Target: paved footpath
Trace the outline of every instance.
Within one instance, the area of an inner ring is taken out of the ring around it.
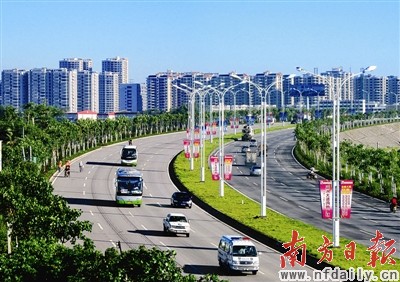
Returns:
[[[340,140],[349,140],[355,144],[362,144],[368,147],[379,148],[383,148],[396,147],[400,148],[400,122],[396,123],[388,124],[372,126],[345,131],[340,133]]]

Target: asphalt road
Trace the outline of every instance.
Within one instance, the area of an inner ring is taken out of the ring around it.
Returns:
[[[170,196],[176,189],[168,175],[168,165],[173,156],[183,149],[182,141],[185,136],[185,132],[137,139],[133,143],[138,146],[139,158],[137,169],[143,172],[145,186],[142,207],[119,207],[115,206],[113,182],[120,158],[119,152],[124,144],[120,144],[104,147],[81,157],[85,165],[83,172],[79,172],[78,164],[79,159],[72,161],[71,178],[64,178],[61,174],[55,177],[53,184],[56,193],[65,197],[72,207],[84,211],[80,219],[92,221],[93,225],[93,230],[89,235],[94,241],[98,249],[104,250],[111,247],[116,248],[119,241],[123,250],[144,245],[148,247],[154,246],[164,250],[173,249],[177,252],[176,261],[183,268],[184,272],[199,275],[210,273],[218,274],[222,278],[231,281],[279,281],[278,274],[280,267],[280,254],[273,250],[256,242],[257,249],[260,253],[260,270],[257,275],[230,274],[219,269],[217,259],[217,246],[220,236],[226,234],[238,234],[238,232],[212,217],[194,204],[192,209],[179,209],[170,207]],[[190,219],[192,230],[191,236],[187,238],[183,236],[166,236],[162,230],[162,219],[170,212],[183,212]],[[294,269],[307,270],[309,275],[312,271],[307,267],[296,266]],[[243,176],[234,179],[247,179]]]
[[[321,218],[320,200],[318,183],[319,179],[313,180],[305,178],[308,170],[298,163],[292,155],[292,150],[295,144],[293,129],[278,131],[267,133],[268,152],[267,163],[267,206],[289,217],[300,220],[332,233],[332,221]],[[390,213],[388,203],[373,198],[360,193],[353,192],[351,219],[340,219],[340,236],[354,240],[358,244],[362,244],[366,246],[372,246],[371,240],[375,235],[378,229],[386,239],[396,239],[395,249],[400,250],[399,236],[400,232],[400,213]],[[245,155],[241,151],[241,146],[247,142],[237,141],[232,143],[225,149],[225,153],[234,155],[233,177],[229,184],[256,201],[260,203],[260,176],[249,176],[249,167],[245,165]],[[400,253],[398,252],[393,256],[400,257]],[[307,234],[299,234],[304,236],[307,242]],[[256,162],[260,163],[259,157]]]

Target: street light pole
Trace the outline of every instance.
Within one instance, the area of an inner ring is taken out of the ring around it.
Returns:
[[[332,134],[332,153],[333,157],[332,180],[332,197],[333,207],[332,211],[333,213],[332,223],[333,243],[333,247],[339,247],[339,243],[340,235],[339,231],[340,221],[340,152],[340,95],[344,84],[351,79],[367,71],[373,71],[377,66],[370,66],[363,70],[363,71],[349,76],[342,81],[340,83],[333,98],[333,111]],[[328,78],[328,77],[313,73],[306,70],[300,67],[295,68],[300,72],[321,78],[328,84],[330,88],[335,89],[333,84]]]
[[[214,91],[217,95],[219,99],[219,169],[220,187],[219,192],[220,190],[220,197],[224,197],[224,174],[225,170],[224,159],[224,108],[225,110],[224,104],[224,100],[225,94],[235,87],[240,84],[235,84],[221,91],[216,87],[210,87],[210,89]],[[225,83],[221,83],[218,87],[225,85],[223,84]]]
[[[231,74],[231,77],[241,80],[241,84],[246,83],[253,85],[261,95],[261,116],[262,114],[261,123],[261,187],[260,191],[261,203],[261,208],[260,217],[266,217],[266,198],[267,176],[266,153],[267,141],[266,126],[266,115],[267,111],[266,106],[267,100],[267,96],[271,88],[281,81],[283,80],[282,78],[278,79],[278,78],[273,82],[269,84],[266,88],[263,88],[259,85],[249,80],[246,80],[240,77],[235,74]],[[294,77],[294,75],[290,75],[284,79],[289,79]]]

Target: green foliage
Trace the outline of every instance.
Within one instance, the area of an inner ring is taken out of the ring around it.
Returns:
[[[175,251],[162,251],[154,247],[150,249],[143,246],[125,251],[120,254],[113,248],[109,248],[103,253],[96,250],[91,240],[85,239],[82,245],[77,244],[71,248],[55,243],[35,239],[21,242],[20,246],[10,255],[4,254],[0,255],[0,280],[6,282],[31,281],[29,282],[40,281],[79,282],[83,281],[116,282],[130,281],[135,282],[172,281],[177,282],[212,281],[216,282],[221,281],[214,275],[207,275],[196,280],[194,275],[183,275],[180,267],[175,263]]]
[[[0,181],[3,185],[0,188],[0,192],[2,196],[0,199],[0,211],[6,221],[12,225],[12,237],[22,240],[28,240],[34,238],[42,238],[50,241],[57,240],[64,242],[71,240],[73,242],[78,238],[83,238],[83,231],[91,231],[91,223],[77,220],[81,214],[81,211],[69,208],[65,200],[58,196],[53,194],[53,188],[47,179],[42,176],[37,165],[29,162],[20,162],[12,169],[6,167],[0,174]]]
[[[354,179],[354,189],[369,195],[383,199],[388,201],[393,195],[392,187],[397,186],[400,195],[400,150],[396,149],[387,150],[371,148],[368,148],[362,145],[355,145],[347,141],[340,142],[341,179]],[[332,171],[332,155],[330,125],[331,121],[323,121],[323,120],[300,124],[295,129],[298,145],[295,151],[297,159],[307,167],[316,167],[322,175],[331,179]],[[342,126],[350,119],[348,117],[344,119]]]

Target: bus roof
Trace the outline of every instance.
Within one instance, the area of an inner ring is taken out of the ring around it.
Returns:
[[[143,177],[142,173],[139,171],[133,168],[118,168],[116,172],[118,178],[119,177]]]

